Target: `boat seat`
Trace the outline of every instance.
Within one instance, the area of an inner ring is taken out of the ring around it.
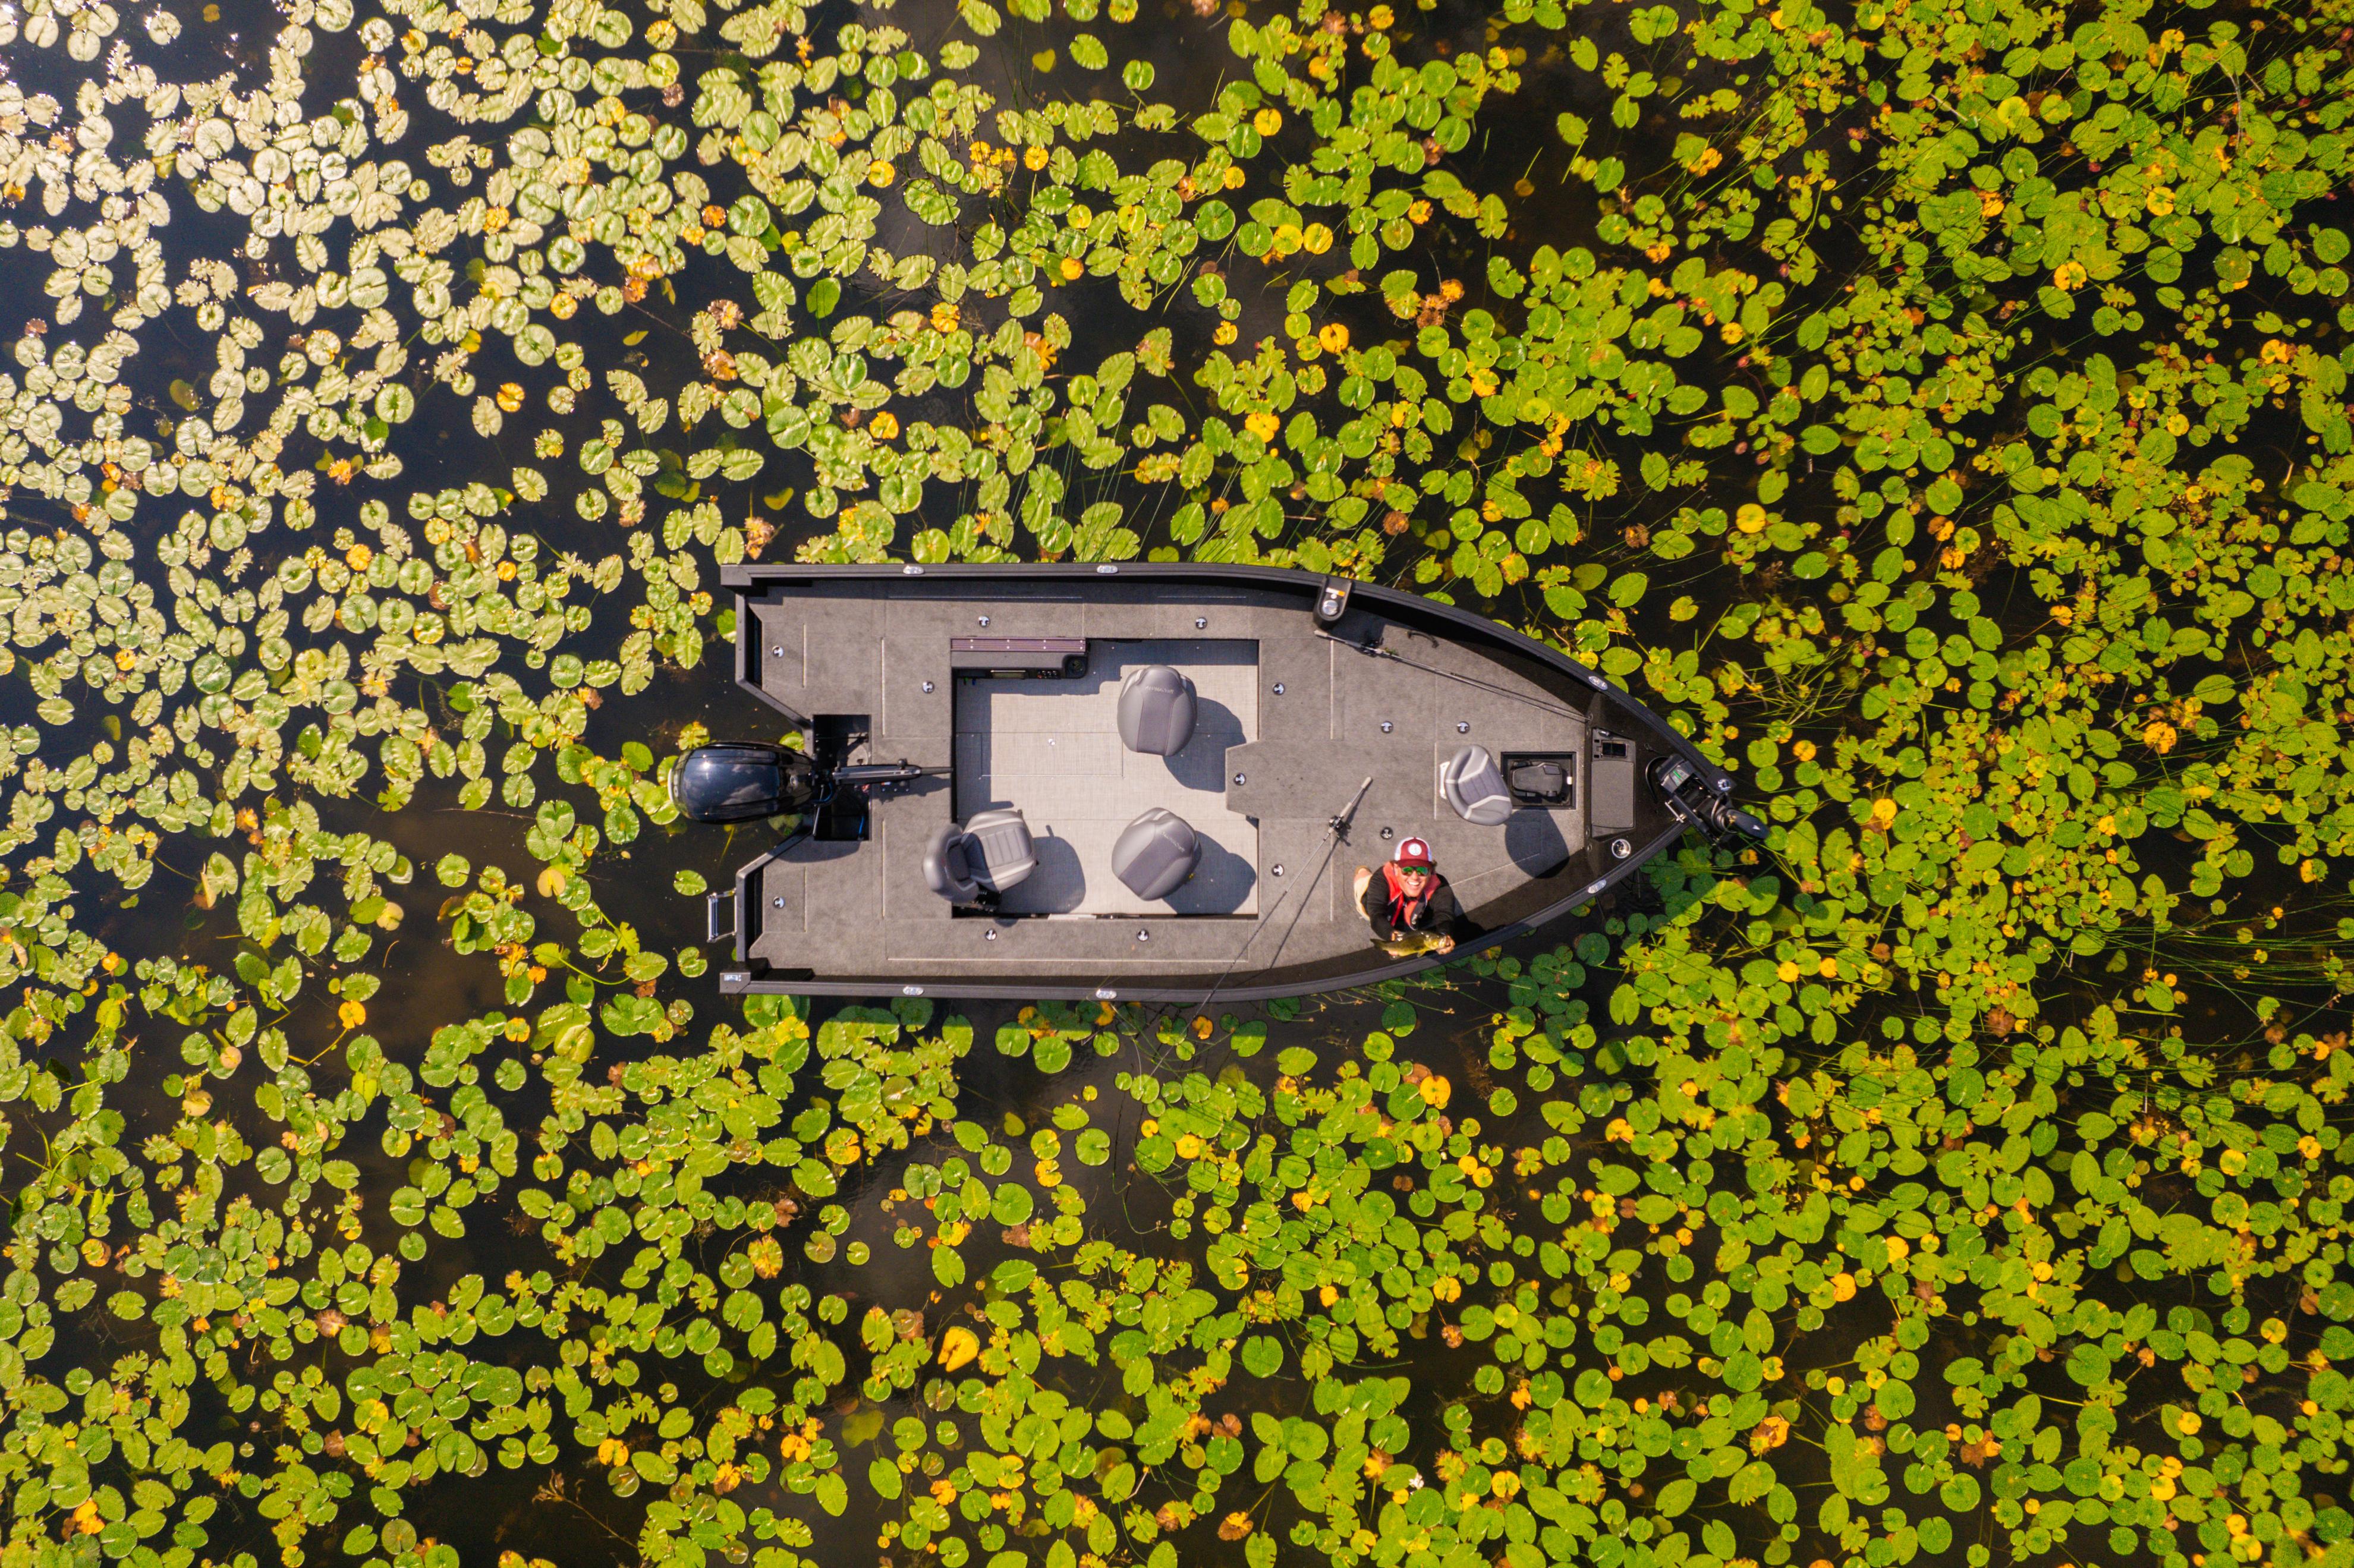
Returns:
[[[1037,864],[1034,839],[1020,810],[1001,809],[978,813],[962,825],[951,822],[943,826],[927,848],[922,864],[926,881],[934,892],[959,904],[974,902],[982,893],[1002,893],[1015,886],[1030,875]]]
[[[1485,747],[1467,745],[1442,767],[1439,782],[1446,800],[1460,818],[1475,826],[1495,826],[1503,824],[1512,812],[1512,798],[1492,755]]]
[[[1167,896],[1192,875],[1202,857],[1201,839],[1185,821],[1165,808],[1154,807],[1136,817],[1120,834],[1112,850],[1112,869],[1119,880],[1140,899],[1159,899]]]
[[[1166,757],[1181,751],[1192,736],[1199,705],[1193,683],[1180,672],[1166,665],[1142,665],[1131,671],[1122,682],[1117,710],[1118,726],[1124,745],[1129,751]]]

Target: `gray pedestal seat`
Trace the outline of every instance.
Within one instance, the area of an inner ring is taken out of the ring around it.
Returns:
[[[1451,808],[1466,821],[1476,826],[1499,826],[1508,821],[1513,809],[1511,796],[1492,755],[1481,746],[1466,746],[1443,766],[1440,774],[1441,791]]]
[[[1034,871],[1037,863],[1033,837],[1019,810],[993,810],[977,813],[963,824],[947,823],[934,837],[925,853],[922,872],[933,892],[960,904],[972,902],[983,893],[1002,893],[1020,884]]]
[[[1193,681],[1168,665],[1143,665],[1130,672],[1122,683],[1118,706],[1118,728],[1128,750],[1167,757],[1182,750],[1193,735],[1199,705]]]
[[[1113,847],[1112,868],[1119,879],[1140,899],[1166,898],[1191,876],[1203,857],[1199,836],[1185,821],[1165,808],[1153,808],[1139,815],[1122,832]]]

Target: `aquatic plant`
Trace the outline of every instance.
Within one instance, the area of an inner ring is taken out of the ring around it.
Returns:
[[[2325,7],[2027,6],[2003,0],[1279,7],[1032,0],[824,14],[789,4],[295,0],[277,14],[37,0],[0,16],[0,266],[32,303],[0,384],[0,663],[11,745],[0,758],[0,1137],[16,1157],[0,1320],[9,1562],[526,1567],[556,1560],[1144,1563],[1735,1566],[2016,1559],[2347,1564],[2345,1130],[2351,574],[2345,19]],[[975,1017],[713,1001],[700,949],[664,939],[729,851],[673,832],[663,768],[730,715],[695,686],[732,624],[716,568],[783,549],[808,559],[1246,558],[1403,581],[1529,626],[1649,696],[1772,799],[1764,852],[1685,851],[1553,948],[1480,960],[1353,1007],[1212,1017],[1052,1007]]]

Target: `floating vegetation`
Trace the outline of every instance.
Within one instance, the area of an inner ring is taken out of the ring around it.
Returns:
[[[39,0],[0,11],[0,267],[26,313],[1,373],[0,1138],[13,1160],[0,1343],[8,1563],[545,1568],[546,1563],[1338,1564],[1628,1568],[2349,1562],[2347,978],[2354,604],[2348,18],[2329,7],[1907,0],[1446,5],[880,0],[871,7],[507,0],[154,6]],[[1772,797],[1766,850],[1687,849],[1579,929],[1345,1008],[1197,1017],[1123,1009],[716,1011],[686,901],[733,863],[672,829],[666,762],[727,723],[717,570],[769,551],[812,560],[1202,557],[1382,577],[1526,624],[1643,694]]]

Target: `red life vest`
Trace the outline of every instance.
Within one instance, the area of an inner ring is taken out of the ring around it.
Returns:
[[[1385,861],[1381,867],[1388,893],[1388,917],[1393,930],[1414,929],[1440,883],[1435,871],[1426,877],[1420,895],[1410,898],[1401,884],[1394,863]]]

